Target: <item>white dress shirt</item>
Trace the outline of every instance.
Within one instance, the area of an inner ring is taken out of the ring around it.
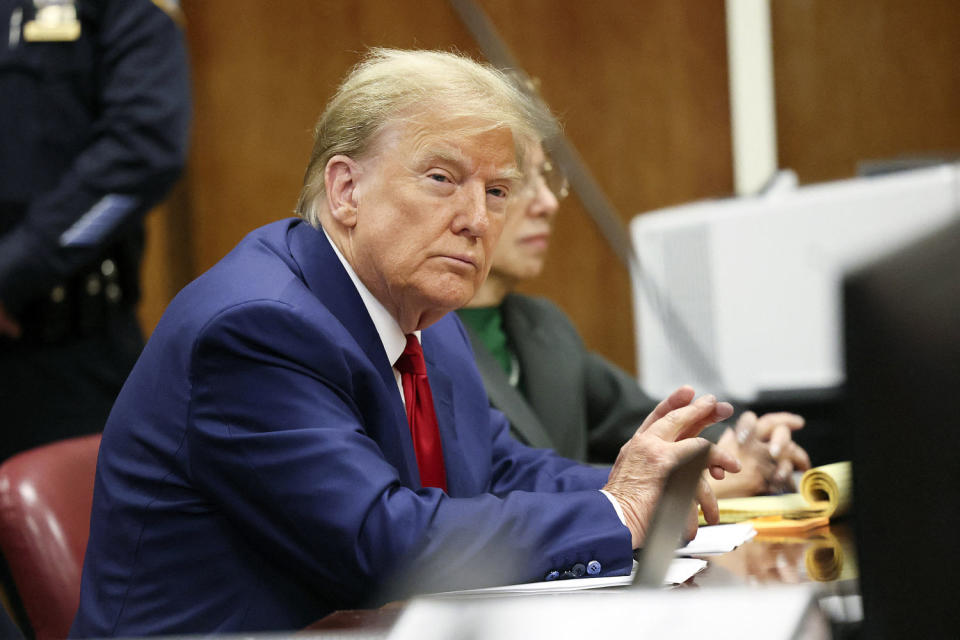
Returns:
[[[395,319],[372,293],[365,286],[325,230],[321,228],[323,232],[358,292],[377,332],[389,361],[393,366],[393,371],[401,398],[401,401],[404,397],[400,372],[396,368],[396,363],[406,347],[406,336]],[[421,337],[421,331],[413,331],[419,341]]]
[[[381,340],[389,361],[393,364],[393,370],[400,396],[406,410],[400,373],[395,367],[396,362],[402,354],[406,346],[406,336],[401,329],[398,323],[386,309],[364,285],[324,229],[320,227],[358,292]],[[604,490],[599,490],[610,501],[622,524],[627,525],[621,506],[613,496]],[[420,330],[414,332],[418,340],[422,339]]]

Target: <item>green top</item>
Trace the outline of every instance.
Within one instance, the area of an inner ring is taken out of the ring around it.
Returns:
[[[500,306],[493,307],[460,308],[457,313],[462,321],[476,334],[487,349],[494,357],[508,375],[511,373],[512,365],[511,353],[508,344],[507,336],[503,328],[503,314]]]

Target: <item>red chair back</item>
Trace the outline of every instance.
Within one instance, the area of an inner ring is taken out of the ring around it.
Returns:
[[[78,606],[83,559],[88,539],[96,463],[101,436],[97,434],[57,442],[17,454],[0,465],[0,546],[37,639],[63,638],[67,636]]]

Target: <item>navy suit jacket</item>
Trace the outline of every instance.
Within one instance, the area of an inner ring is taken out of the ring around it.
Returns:
[[[630,536],[599,489],[607,473],[514,441],[502,414],[490,408],[463,326],[452,313],[421,333],[442,439],[449,491],[421,487],[401,396],[381,342],[359,295],[322,232],[296,220],[285,220],[254,231],[218,264],[183,290],[171,303],[119,397],[105,428],[98,463],[90,536],[84,566],[80,606],[71,634],[75,637],[298,629],[337,609],[374,604],[411,593],[541,579],[549,572],[584,562],[605,575],[625,574],[631,566]]]

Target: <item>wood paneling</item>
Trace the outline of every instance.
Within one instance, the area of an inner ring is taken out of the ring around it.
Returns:
[[[151,332],[171,299],[188,283],[195,277],[193,235],[189,232],[192,208],[190,200],[189,177],[185,177],[177,184],[164,202],[148,214],[145,225],[147,240],[141,271],[144,285],[138,311],[141,326],[147,335]]]
[[[850,177],[856,173],[857,162],[912,155],[960,153],[960,6],[956,0],[773,0],[771,11],[777,105],[779,166],[794,169],[803,183]]]

